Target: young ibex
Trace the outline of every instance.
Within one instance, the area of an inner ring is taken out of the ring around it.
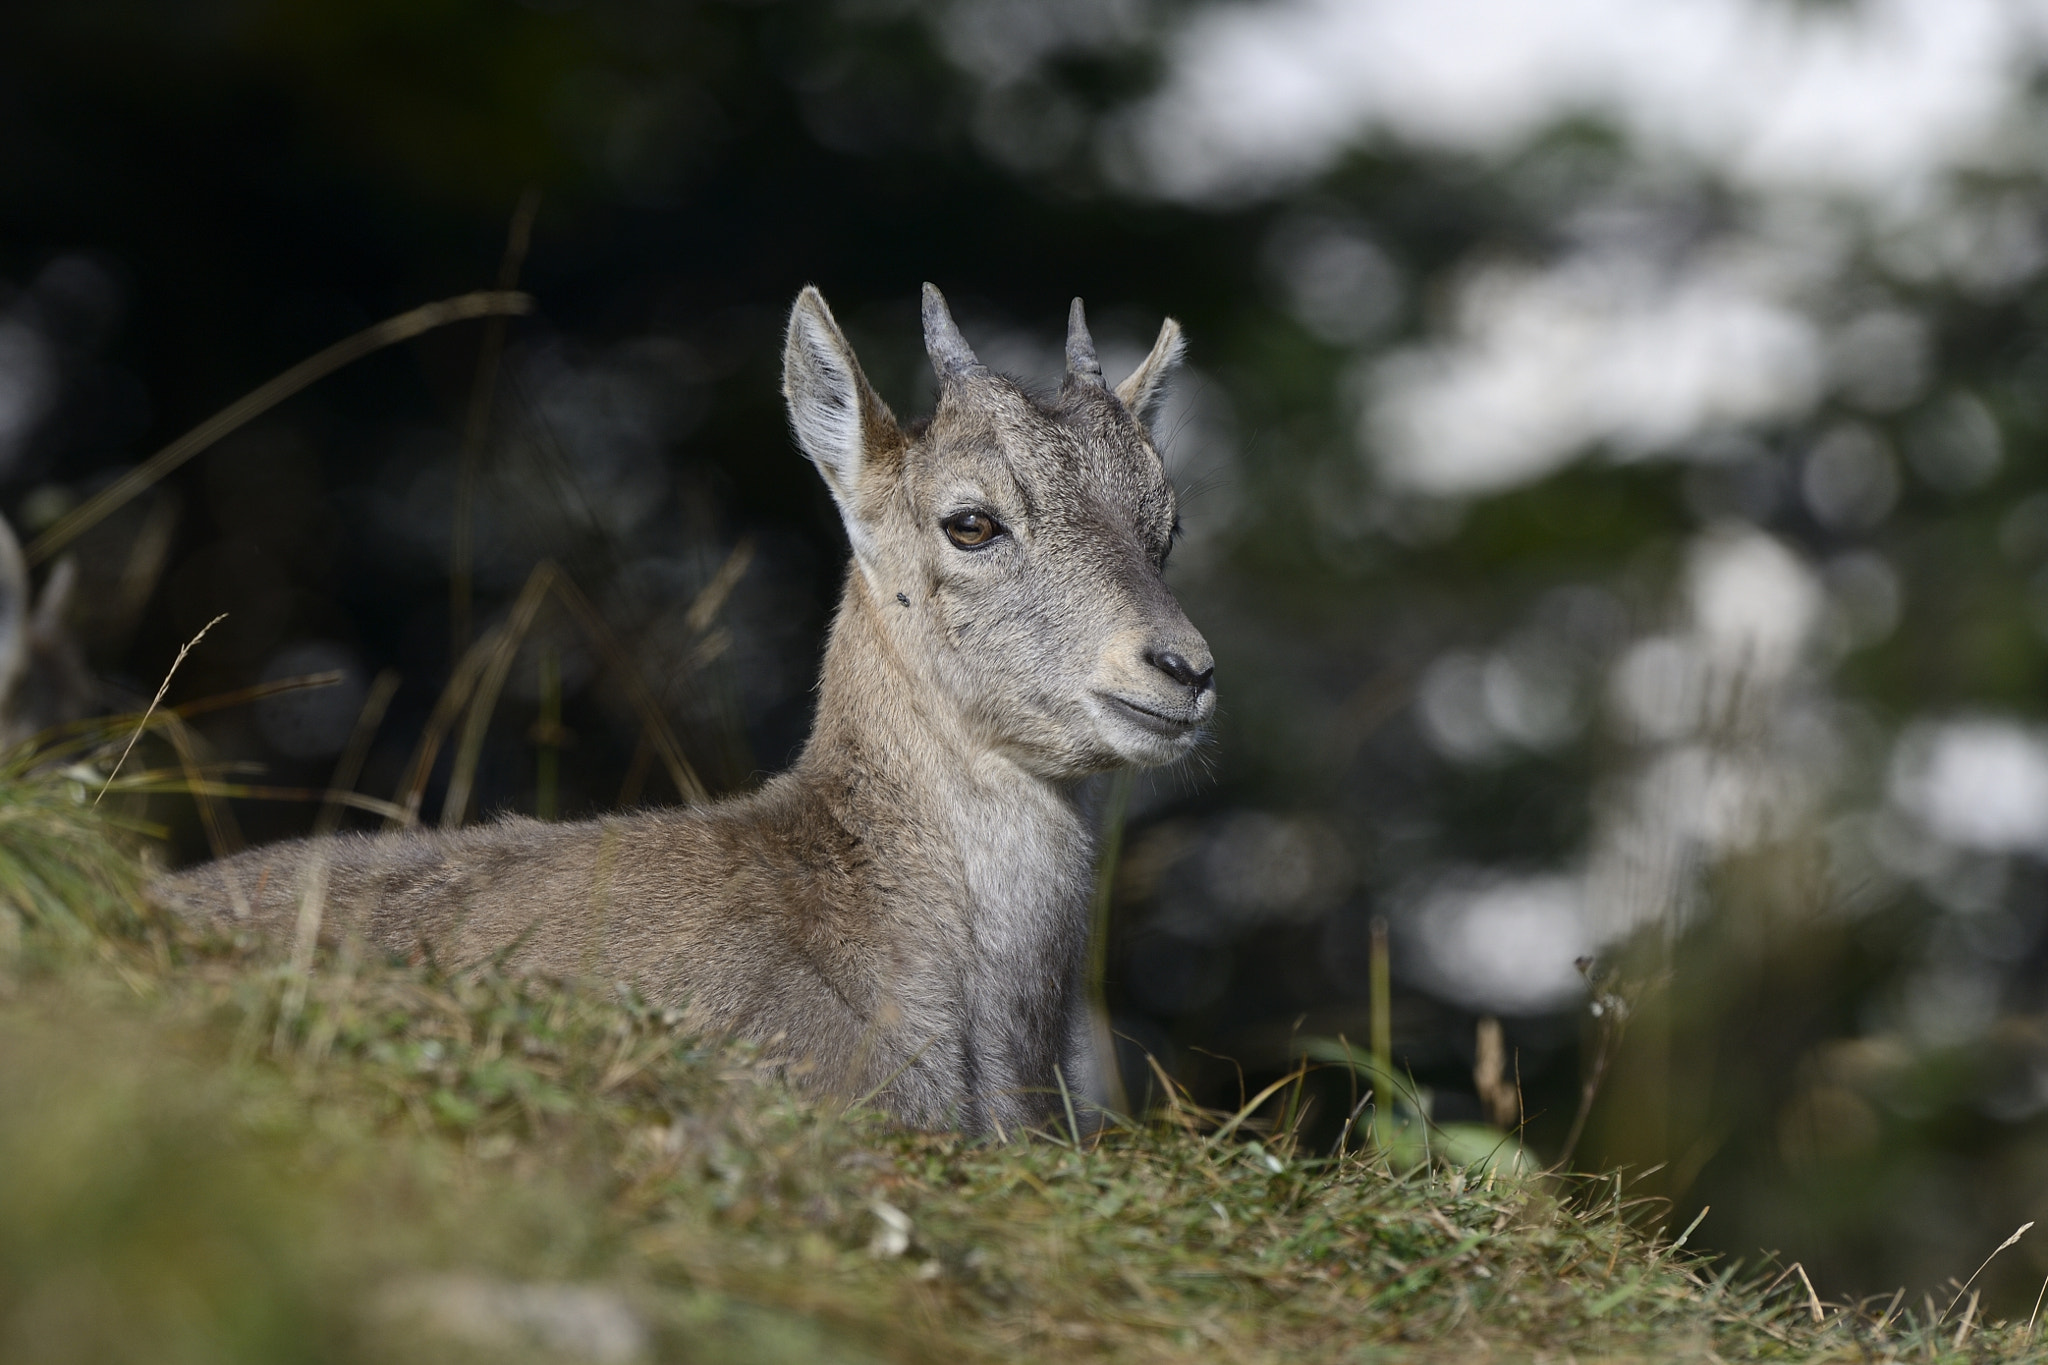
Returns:
[[[700,809],[657,810],[560,825],[514,818],[453,832],[346,836],[261,849],[166,880],[159,894],[172,908],[222,917],[241,898],[262,927],[290,936],[307,886],[324,882],[325,922],[398,954],[430,950],[445,965],[505,954],[520,970],[625,981],[708,1029],[758,1040],[814,1085],[846,1093],[874,1092],[903,1122],[1015,1133],[1048,1117],[1087,1046],[1079,997],[1089,918],[1093,840],[1075,798],[1078,779],[1123,764],[1161,765],[1189,752],[1215,708],[1210,652],[1160,577],[1177,525],[1175,495],[1147,429],[1184,344],[1170,319],[1138,370],[1113,390],[1105,385],[1078,299],[1070,312],[1065,380],[1051,402],[1035,398],[976,361],[935,288],[924,287],[923,330],[942,388],[930,423],[902,428],[872,388],[819,292],[804,289],[789,318],[783,384],[794,434],[838,505],[854,553],[826,651],[814,730],[796,765],[755,792]]]

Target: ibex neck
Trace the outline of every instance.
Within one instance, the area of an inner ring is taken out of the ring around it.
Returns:
[[[1093,844],[1069,784],[1042,777],[982,741],[949,704],[944,691],[896,647],[887,613],[911,614],[891,597],[877,601],[858,570],[850,574],[826,650],[815,727],[791,778],[860,847],[861,902],[875,921],[909,927],[898,947],[923,949],[923,967],[893,967],[890,988],[910,999],[951,1000],[967,1092],[999,1126],[1036,1123],[1073,1037],[1073,1004],[1087,942]]]
[[[1073,867],[1092,862],[1092,841],[1078,807],[1074,785],[1034,773],[1013,755],[991,745],[897,641],[886,614],[911,612],[892,597],[878,600],[862,573],[850,571],[826,649],[814,729],[794,772],[797,781],[820,793],[844,823],[856,828],[913,827],[923,832],[912,843],[929,852],[950,840],[961,871],[974,880],[999,868],[1032,881],[1048,895],[1068,896]],[[1046,885],[1049,878],[1062,883],[1056,894]]]
[[[865,576],[855,567],[849,571],[827,644],[813,731],[797,766],[799,773],[819,777],[852,764],[936,796],[967,786],[1019,783],[1057,794],[1070,804],[1068,786],[1038,778],[986,743],[952,705],[941,687],[900,649],[884,613],[907,610],[894,600],[877,600]]]

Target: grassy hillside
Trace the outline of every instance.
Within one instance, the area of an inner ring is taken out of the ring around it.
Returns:
[[[1671,1248],[1656,1208],[1630,1205],[1623,1182],[1558,1180],[1392,1162],[1369,1144],[1341,1155],[1299,1150],[1279,1131],[1286,1095],[1238,1122],[1178,1106],[1096,1134],[1055,1131],[1003,1146],[890,1129],[859,1109],[798,1098],[743,1049],[690,1037],[625,995],[470,971],[451,974],[335,954],[300,975],[254,945],[200,937],[146,914],[135,855],[70,777],[16,772],[0,798],[0,1359],[43,1362],[526,1361],[880,1362],[1085,1359],[1144,1361],[2034,1359],[2022,1326],[1978,1322],[1968,1295],[1952,1310],[1816,1307],[1799,1275],[1713,1265]]]

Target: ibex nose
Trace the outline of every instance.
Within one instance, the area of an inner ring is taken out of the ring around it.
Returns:
[[[1198,692],[1205,690],[1212,684],[1214,672],[1213,664],[1197,671],[1184,656],[1174,651],[1149,653],[1146,658],[1154,666],[1178,683],[1191,688]]]

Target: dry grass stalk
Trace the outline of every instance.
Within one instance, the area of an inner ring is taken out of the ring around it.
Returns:
[[[1374,916],[1370,926],[1369,984],[1370,1044],[1374,1064],[1380,1075],[1390,1075],[1392,1070],[1391,981],[1388,927],[1384,917]]]
[[[280,1005],[273,1035],[273,1051],[281,1055],[287,1050],[290,1038],[304,1007],[324,913],[328,863],[324,850],[316,850],[305,866],[300,905],[289,963],[286,990]]]
[[[177,756],[183,775],[182,789],[192,794],[211,851],[216,858],[228,857],[243,847],[238,826],[230,809],[218,799],[228,793],[216,789],[218,785],[206,777],[207,765],[201,761],[200,749],[204,742],[197,731],[173,713],[165,724],[165,735]],[[248,907],[237,894],[236,913],[245,914]]]
[[[1120,859],[1125,820],[1134,781],[1133,769],[1123,768],[1113,772],[1108,781],[1100,824],[1092,912],[1092,927],[1085,985],[1091,1031],[1106,1107],[1117,1112],[1128,1111],[1129,1101],[1120,1071],[1106,992],[1115,880]]]
[[[752,563],[756,548],[754,539],[750,536],[741,538],[708,583],[696,594],[685,614],[686,625],[695,634],[704,635],[719,615],[731,593]]]
[[[1987,1256],[1977,1269],[1959,1288],[1949,1304],[1942,1312],[1941,1318],[1945,1318],[1988,1266],[1999,1254],[2015,1245],[2035,1224],[2030,1220],[2019,1227]]]
[[[701,804],[709,799],[708,790],[690,765],[659,703],[649,692],[637,666],[588,597],[552,561],[543,561],[530,573],[505,622],[472,645],[462,657],[428,720],[400,788],[398,802],[404,813],[393,825],[415,824],[438,752],[459,716],[465,722],[442,811],[441,826],[452,829],[467,820],[475,773],[491,718],[518,651],[536,623],[541,607],[550,596],[566,608],[619,680],[642,722],[644,734],[686,803]],[[742,570],[751,555],[751,544],[743,541],[726,561]]]
[[[217,781],[203,776],[188,776],[169,786],[157,785],[155,789],[200,797],[243,800],[322,803],[323,807],[356,810],[388,820],[402,819],[405,809],[395,803],[362,793],[335,787],[322,788],[288,787],[260,784]]]
[[[440,822],[443,829],[455,829],[466,821],[476,772],[490,720],[519,649],[530,632],[541,607],[560,572],[551,562],[542,562],[529,577],[505,622],[476,644],[484,655],[443,803]]]
[[[1801,1263],[1795,1262],[1793,1267],[1806,1290],[1809,1310],[1815,1323],[1819,1324],[1825,1317],[1823,1306],[1809,1276]]]
[[[1305,1058],[1295,1070],[1268,1085],[1247,1101],[1220,1126],[1208,1139],[1211,1145],[1224,1143],[1269,1100],[1286,1088],[1300,1083],[1305,1077],[1310,1064]]]
[[[160,705],[176,672],[189,653],[214,625],[225,618],[224,612],[210,621],[180,648],[149,706],[136,726],[127,743],[92,803],[97,808]]]
[[[384,669],[373,681],[330,781],[328,794],[314,825],[315,835],[331,833],[338,826],[342,811],[353,791],[377,730],[399,686],[400,678],[396,670]]]
[[[340,684],[345,676],[341,671],[333,670],[260,683],[200,698],[168,709],[187,721],[194,717],[301,690],[314,690]]]
[[[470,649],[457,661],[422,730],[407,768],[399,783],[395,798],[401,814],[387,819],[386,828],[408,827],[417,823],[419,810],[441,746],[468,703],[485,662],[485,652],[481,644]]]
[[[1490,1015],[1481,1017],[1477,1024],[1475,1058],[1473,1075],[1476,1092],[1489,1122],[1506,1131],[1518,1130],[1522,1122],[1522,1100],[1519,1087],[1509,1082],[1506,1075],[1506,1050],[1503,1031],[1498,1019]]]
[[[581,625],[623,687],[643,724],[643,730],[685,804],[701,804],[709,800],[709,793],[687,758],[657,699],[648,690],[640,672],[598,609],[572,580],[561,574],[554,579],[555,596]],[[719,576],[731,569],[734,582],[752,558],[752,540],[742,540],[730,554]],[[691,612],[694,617],[700,604],[711,600],[713,613],[724,600],[724,594],[709,599],[710,586],[693,601]],[[709,660],[700,652],[692,658],[691,669]]]
[[[487,321],[480,345],[460,451],[451,542],[451,573],[450,658],[458,658],[470,645],[473,580],[474,503],[509,322],[508,314],[497,314]],[[530,186],[522,195],[512,215],[496,284],[497,292],[510,293],[515,289],[528,251],[540,200],[539,189]]]
[[[1557,1172],[1567,1169],[1583,1135],[1592,1109],[1633,1013],[1632,992],[1619,986],[1611,987],[1604,981],[1596,980],[1596,965],[1590,958],[1581,958],[1576,965],[1595,990],[1589,1010],[1595,1020],[1597,1039],[1593,1058],[1581,1085],[1580,1102],[1561,1152],[1552,1169]]]
[[[315,354],[240,398],[183,435],[54,523],[26,548],[24,555],[31,567],[44,562],[106,516],[222,438],[274,406],[330,374],[378,350],[452,323],[482,317],[530,312],[532,297],[519,293],[480,291],[425,305],[376,324]]]
[[[1967,1341],[1974,1323],[1979,1305],[1981,1291],[1972,1291],[1965,1314],[1959,1325],[1952,1342],[1952,1349],[1961,1351]]]

